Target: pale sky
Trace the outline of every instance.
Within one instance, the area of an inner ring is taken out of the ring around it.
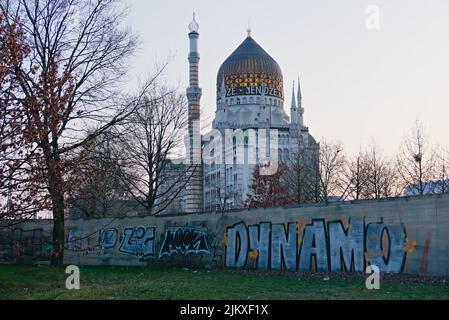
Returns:
[[[425,126],[430,139],[447,148],[449,143],[449,0],[339,0],[217,1],[213,0],[183,1],[161,1],[125,0],[130,10],[128,25],[140,36],[141,46],[131,63],[129,90],[136,87],[139,79],[144,80],[154,69],[155,63],[172,57],[164,78],[169,84],[178,85],[184,90],[188,82],[188,26],[194,10],[199,23],[200,81],[203,92],[201,103],[203,120],[210,124],[215,114],[216,76],[220,65],[245,38],[249,20],[253,38],[279,63],[284,75],[285,111],[289,113],[292,81],[300,76],[306,124],[317,140],[324,138],[343,141],[347,153],[352,154],[373,141],[388,154],[396,153],[403,138],[418,118]],[[379,8],[380,30],[370,30],[366,27],[367,9],[371,4]]]

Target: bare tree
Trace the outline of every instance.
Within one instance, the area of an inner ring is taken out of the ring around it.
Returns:
[[[368,172],[367,179],[366,198],[376,198],[374,199],[400,196],[401,191],[396,168],[392,162],[385,158],[375,145],[372,145],[370,149],[366,154],[367,174]]]
[[[77,211],[77,216],[92,218],[92,217],[121,216],[123,212],[124,204],[124,200],[127,200],[127,187],[123,184],[124,182],[120,177],[120,164],[113,154],[113,149],[112,145],[118,141],[109,131],[99,136],[83,147],[81,152],[86,153],[86,157],[82,158],[77,170],[72,177],[76,182],[70,191],[68,200],[71,207],[70,213]]]
[[[170,159],[176,149],[182,146],[187,127],[187,111],[185,95],[179,93],[175,90],[162,86],[154,86],[146,98],[128,121],[119,128],[120,145],[116,152],[116,156],[121,162],[121,177],[129,187],[128,191],[134,200],[144,207],[147,214],[157,215],[164,211],[181,193],[189,179],[188,164],[174,164]]]
[[[0,9],[0,220],[8,220],[2,225],[11,225],[32,217],[35,211],[43,208],[45,203],[41,197],[39,185],[31,184],[27,176],[35,149],[35,147],[27,143],[25,137],[25,131],[27,120],[24,114],[24,110],[19,100],[22,95],[18,91],[21,82],[14,73],[15,68],[29,58],[30,50],[22,25],[19,20],[9,21],[4,17],[4,13]]]
[[[405,138],[402,145],[402,149],[397,157],[397,167],[399,176],[402,182],[402,187],[406,192],[418,195],[422,195],[426,193],[434,193],[433,182],[436,176],[435,173],[436,158],[434,150],[432,150],[424,133],[423,125],[418,120],[413,128],[410,136]]]
[[[321,192],[318,166],[319,160],[319,156],[318,151],[311,149],[307,149],[298,142],[298,148],[290,153],[286,162],[287,167],[281,178],[288,191],[291,198],[296,203],[300,204],[320,201],[320,196]]]
[[[33,163],[28,163],[28,173],[32,178],[28,185],[36,185],[48,195],[48,205],[53,214],[53,250],[51,260],[51,264],[62,264],[64,243],[64,210],[66,203],[66,193],[71,181],[69,177],[80,160],[70,157],[71,152],[107,130],[127,117],[138,103],[142,95],[135,100],[124,104],[117,100],[119,80],[123,78],[127,70],[127,60],[136,48],[136,38],[128,30],[120,27],[127,12],[116,6],[116,0],[45,0],[37,1],[15,0],[0,0],[0,11],[4,17],[6,26],[12,26],[17,20],[21,23],[29,48],[29,53],[23,61],[10,69],[10,75],[19,81],[15,96],[17,105],[21,108],[26,125],[23,137],[32,150],[35,158]]]
[[[345,188],[345,184],[343,178],[343,174],[346,162],[346,158],[344,154],[343,147],[340,142],[330,142],[323,139],[320,143],[319,170],[320,186],[321,190],[322,200],[326,202],[333,196],[337,197],[341,200]]]
[[[368,175],[368,170],[367,159],[366,154],[360,151],[350,162],[346,163],[345,169],[342,173],[344,178],[346,187],[342,198],[345,200],[349,199],[352,200],[357,200],[364,199],[367,193]]]
[[[435,193],[441,193],[439,194],[449,193],[449,151],[445,150],[440,150],[438,153],[437,157],[436,176],[437,177],[436,188]]]
[[[300,204],[308,202],[309,188],[309,178],[310,171],[305,159],[305,153],[299,152],[290,156],[287,162],[287,166],[286,170],[284,174],[281,178],[288,191],[296,203]]]

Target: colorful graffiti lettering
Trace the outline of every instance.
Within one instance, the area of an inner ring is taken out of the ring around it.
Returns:
[[[82,249],[82,243],[81,238],[78,233],[79,232],[78,227],[68,228],[66,244],[66,249],[76,251],[81,251]]]
[[[155,227],[146,227],[141,226],[139,227],[128,227],[124,228],[123,233],[123,239],[119,251],[137,256],[149,257],[155,255]]]
[[[378,266],[381,272],[397,273],[402,271],[405,263],[406,253],[404,249],[406,234],[405,229],[402,224],[391,226],[386,226],[382,222],[378,223],[369,223],[366,229],[366,250],[368,262],[370,264]]]
[[[382,222],[365,225],[363,219],[352,219],[347,222],[339,221],[331,221],[326,223],[324,219],[313,219],[311,223],[302,228],[298,228],[298,223],[272,224],[268,222],[248,226],[243,222],[227,228],[226,233],[227,243],[225,253],[225,266],[236,268],[246,268],[248,257],[255,261],[255,266],[261,270],[273,270],[335,272],[343,271],[362,272],[367,264],[372,264],[378,266],[381,272],[398,273],[403,271],[407,252],[404,249],[406,234],[403,224],[386,225]]]
[[[191,253],[196,254],[203,253],[210,254],[210,247],[207,240],[205,232],[197,230],[193,228],[170,228],[166,230],[164,239],[161,246],[159,257],[161,257],[165,255],[170,256],[176,253],[187,255]]]
[[[108,228],[108,229],[101,230],[100,233],[98,242],[98,246],[102,249],[110,249],[114,248],[117,242],[118,233],[117,229],[112,228]]]
[[[364,252],[364,221],[357,219],[351,219],[348,223],[344,223],[341,221],[333,221],[328,223],[329,241],[330,270],[334,272],[343,271],[349,271],[362,272],[365,270],[364,261],[365,257]]]

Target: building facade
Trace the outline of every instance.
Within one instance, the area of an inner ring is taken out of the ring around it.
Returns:
[[[215,117],[210,132],[201,136],[199,132],[201,90],[199,86],[199,54],[198,50],[199,26],[195,18],[189,26],[190,51],[189,56],[190,87],[186,90],[189,103],[189,134],[186,140],[187,162],[196,171],[183,194],[185,206],[183,210],[188,212],[229,210],[242,207],[251,191],[250,187],[254,170],[262,167],[265,174],[273,174],[281,161],[287,164],[294,157],[301,155],[309,159],[318,159],[319,145],[309,132],[308,127],[304,126],[304,113],[300,84],[298,79],[296,92],[293,84],[289,116],[285,113],[284,104],[285,98],[283,76],[280,66],[253,38],[249,29],[243,42],[223,63],[217,72]]]

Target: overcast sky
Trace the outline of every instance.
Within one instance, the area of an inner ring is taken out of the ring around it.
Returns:
[[[325,138],[342,141],[350,154],[374,142],[389,155],[396,152],[402,140],[417,119],[423,122],[431,139],[443,146],[449,146],[449,0],[357,0],[225,1],[203,0],[195,1],[125,0],[130,10],[128,25],[140,36],[141,46],[131,63],[129,89],[153,72],[155,63],[171,57],[164,79],[172,85],[178,85],[184,90],[188,81],[188,26],[194,10],[199,23],[200,77],[200,84],[203,89],[201,104],[203,120],[210,124],[214,116],[216,75],[221,64],[245,38],[249,20],[253,37],[280,65],[284,76],[285,110],[289,113],[292,81],[300,75],[305,113],[305,123],[317,139]],[[379,8],[379,29],[367,29],[367,7],[373,5]]]

